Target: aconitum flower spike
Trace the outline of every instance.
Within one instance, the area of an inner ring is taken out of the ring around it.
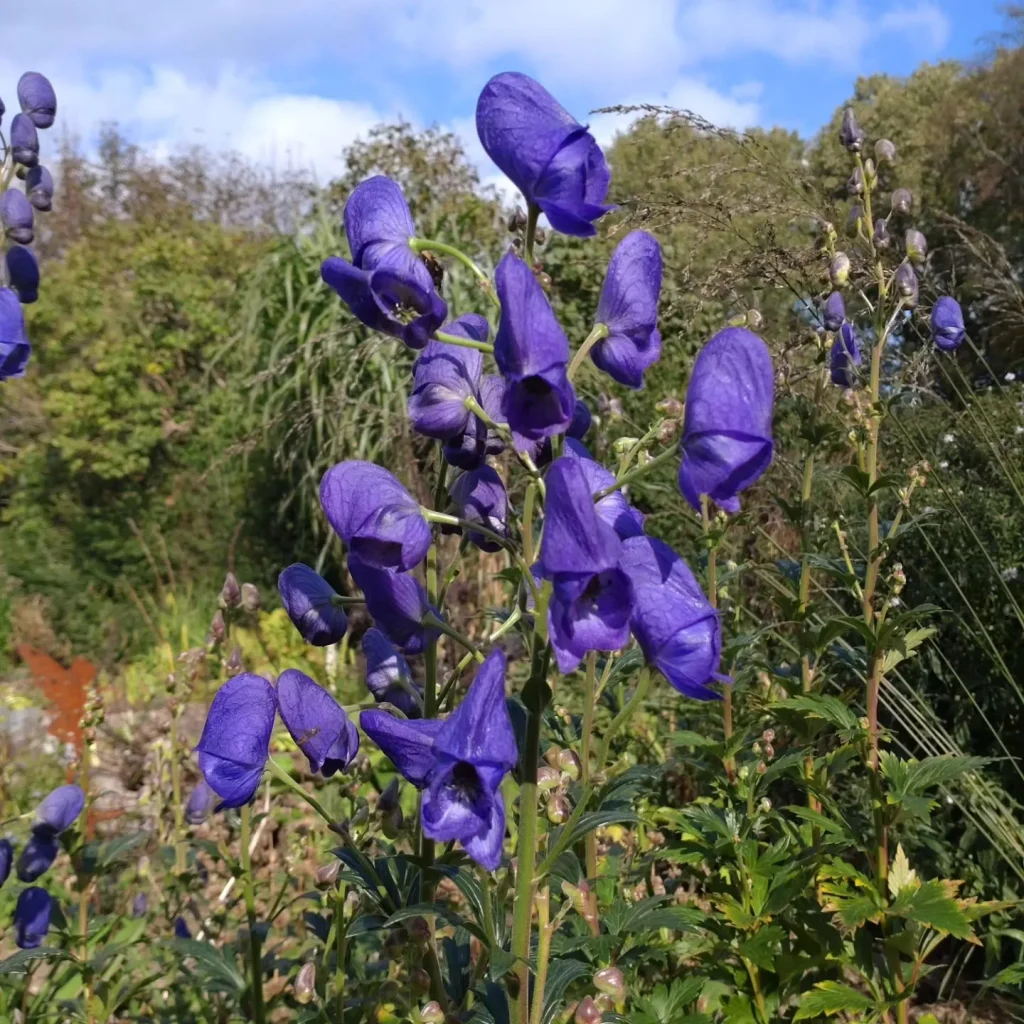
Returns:
[[[851,324],[844,323],[834,339],[830,352],[830,372],[832,383],[843,388],[852,387],[856,379],[855,367],[860,366],[862,357],[855,330]]]
[[[458,509],[459,518],[478,524],[503,537],[508,537],[508,502],[505,486],[495,469],[486,464],[477,469],[461,474],[450,487],[448,492]],[[483,551],[492,552],[500,550],[502,545],[484,534],[468,529],[465,538]]]
[[[45,166],[38,165],[28,170],[25,180],[25,193],[31,205],[40,212],[46,212],[51,211],[54,186],[51,174]]]
[[[621,565],[631,579],[635,594],[635,603],[631,618],[631,628],[649,664],[661,671],[671,685],[688,697],[700,700],[718,699],[718,695],[707,686],[715,678],[720,658],[721,632],[717,613],[708,601],[692,573],[680,556],[659,539],[639,535],[624,542]]]
[[[13,917],[16,945],[22,949],[35,949],[41,945],[49,930],[52,910],[52,898],[46,890],[40,887],[33,886],[23,890],[19,895]]]
[[[657,326],[658,304],[662,281],[662,255],[659,243],[646,231],[633,231],[620,242],[612,255],[600,296],[595,321],[608,329],[608,336],[596,343],[590,353],[595,365],[621,384],[634,389],[642,389],[644,372],[661,357],[661,336]]]
[[[539,561],[540,574],[553,583],[548,615],[551,644],[561,673],[572,672],[589,650],[619,650],[628,642],[630,614],[633,606],[632,583],[618,565],[622,543],[615,529],[599,515],[593,501],[593,492],[579,458],[563,457],[553,462],[548,472],[544,530]]]
[[[4,838],[0,840],[0,888],[5,883],[10,874],[13,862],[13,847],[9,839]]]
[[[13,242],[25,245],[31,244],[34,238],[33,221],[33,209],[24,193],[16,189],[10,188],[0,196],[0,221],[8,238]]]
[[[333,697],[313,680],[299,670],[287,669],[278,678],[277,691],[279,710],[283,721],[293,739],[309,760],[311,772],[327,777],[346,768],[358,752],[359,740],[356,727]]]
[[[521,73],[507,72],[494,76],[483,89],[477,103],[476,124],[480,140],[486,153],[520,190],[528,203],[539,208],[546,216],[553,229],[564,234],[585,237],[597,234],[593,222],[614,208],[605,204],[611,176],[604,154],[587,128],[581,125],[536,81]]]
[[[912,207],[913,201],[912,193],[907,188],[898,188],[891,194],[891,210],[895,213],[906,215],[910,213]]]
[[[842,145],[849,151],[855,153],[861,150],[865,134],[859,125],[852,107],[847,107],[844,111],[839,134],[839,139]]]
[[[17,95],[22,112],[30,119],[36,128],[47,129],[54,123],[57,103],[54,89],[48,79],[38,72],[26,72],[21,77],[17,85]]]
[[[430,605],[424,587],[412,575],[366,565],[357,558],[350,555],[348,562],[349,571],[357,586],[363,591],[367,609],[377,625],[396,645],[408,654],[418,654],[425,650],[428,640],[435,632],[423,626],[423,619],[429,612],[438,613]]]
[[[9,286],[16,291],[21,303],[28,304],[37,301],[40,278],[39,267],[32,250],[19,245],[12,245],[8,250],[5,257]]]
[[[364,564],[378,568],[405,571],[414,567],[423,560],[432,541],[431,529],[424,518],[419,504],[389,471],[370,462],[355,460],[340,463],[325,473],[320,485],[320,502],[330,525],[346,543],[351,553]]]
[[[187,801],[184,813],[186,821],[190,824],[195,825],[201,824],[212,810],[217,799],[217,795],[211,788],[204,779],[200,779],[191,792]]]
[[[897,288],[905,306],[911,308],[916,306],[919,294],[918,278],[911,264],[904,262],[897,268],[894,279]]]
[[[260,783],[269,753],[269,745],[277,709],[277,695],[273,687],[265,678],[249,673],[244,673],[230,679],[219,689],[212,702],[197,749],[200,769],[207,783],[222,800],[217,809],[241,807],[251,801]]]
[[[43,834],[58,835],[68,829],[80,815],[85,805],[85,796],[83,790],[76,784],[69,784],[58,787],[48,794],[37,809],[32,831]]]
[[[579,463],[594,498],[601,492],[611,489],[609,493],[595,502],[595,509],[599,518],[612,527],[621,539],[643,534],[644,516],[627,501],[621,489],[617,488],[615,475],[593,459],[583,444],[573,439],[566,439],[564,456]]]
[[[347,630],[348,622],[344,609],[335,603],[336,591],[323,578],[307,565],[296,562],[282,571],[278,579],[278,587],[284,608],[290,619],[305,641],[313,645],[322,647],[339,642]]]
[[[837,332],[845,319],[845,304],[842,294],[834,290],[828,297],[824,305],[823,319],[826,330],[833,333]]]
[[[877,140],[874,147],[875,157],[879,164],[885,162],[890,163],[894,163],[896,159],[896,147],[890,140],[882,138]]]
[[[573,416],[566,433],[569,438],[582,440],[588,432],[592,423],[592,415],[587,405],[581,400],[577,399]]]
[[[30,118],[24,114],[17,114],[11,122],[9,146],[14,162],[28,168],[35,167],[38,163],[40,145],[36,127]]]
[[[362,639],[362,647],[366,662],[366,681],[367,687],[376,701],[390,703],[404,713],[408,719],[422,717],[421,689],[413,682],[411,670],[406,660],[382,631],[374,627],[367,630]]]
[[[774,384],[771,357],[763,341],[748,329],[733,327],[720,331],[700,351],[694,365],[686,397],[679,482],[682,494],[694,509],[701,510],[700,497],[704,493],[721,508],[730,513],[739,511],[739,493],[754,484],[769,466],[773,456],[772,420],[773,416]]]
[[[448,306],[437,292],[429,270],[410,244],[415,228],[408,205],[399,185],[387,177],[378,175],[363,182],[353,191],[345,206],[344,221],[352,256],[351,263],[339,257],[330,257],[322,263],[321,277],[342,299],[358,319],[370,328],[401,339],[411,348],[422,349],[444,321]]]
[[[955,351],[964,340],[965,330],[963,314],[960,305],[953,297],[943,296],[936,300],[931,313],[931,327],[933,339],[937,347],[944,351]]]
[[[575,394],[567,375],[569,352],[568,340],[534,274],[522,259],[510,251],[501,259],[496,272],[496,286],[502,309],[495,342],[494,357],[505,380],[503,404],[504,416],[514,434],[521,451],[529,443],[564,432],[571,421],[575,410]]]
[[[50,868],[57,858],[60,848],[56,835],[52,833],[33,831],[29,839],[19,854],[16,865],[16,874],[20,881],[28,883],[34,882]]]
[[[911,228],[906,231],[905,236],[905,247],[908,258],[915,263],[920,264],[924,263],[928,250],[926,238],[922,232],[916,229]]]
[[[0,288],[0,381],[23,376],[31,352],[31,348],[25,329],[23,312],[17,294],[9,288]]]

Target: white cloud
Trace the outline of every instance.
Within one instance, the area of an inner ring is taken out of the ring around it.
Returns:
[[[931,3],[920,2],[912,6],[900,6],[886,13],[881,20],[881,27],[883,31],[903,34],[921,50],[939,51],[947,43],[950,33],[950,25],[947,17]]]

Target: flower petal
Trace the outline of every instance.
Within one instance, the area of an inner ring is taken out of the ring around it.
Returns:
[[[315,646],[326,646],[339,642],[347,630],[347,618],[343,609],[332,602],[337,593],[324,579],[311,568],[301,563],[296,563],[283,570],[278,579],[278,587],[286,613],[305,641]]]
[[[420,788],[424,787],[435,764],[434,741],[443,724],[437,719],[404,720],[383,710],[367,709],[360,713],[360,726],[366,734],[384,753],[407,780]]]
[[[347,715],[331,694],[308,676],[298,670],[288,669],[281,674],[277,686],[279,710],[283,721],[293,739],[309,760],[311,773],[321,773],[326,777],[346,768],[358,752],[358,737]]]

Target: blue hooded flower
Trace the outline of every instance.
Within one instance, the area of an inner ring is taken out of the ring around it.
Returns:
[[[345,769],[358,752],[359,742],[357,730],[342,708],[328,692],[299,670],[290,669],[283,672],[279,678],[277,688],[278,702],[281,718],[293,739],[309,760],[311,772],[322,774],[325,778]]]
[[[842,294],[837,291],[833,291],[829,295],[824,305],[823,318],[825,329],[834,334],[839,331],[845,319],[845,304]]]
[[[305,564],[295,563],[281,572],[278,579],[278,588],[286,613],[306,642],[321,647],[339,642],[347,630],[348,621],[343,608],[333,603],[337,594],[327,581]]]
[[[575,406],[573,417],[566,432],[568,438],[582,440],[588,432],[592,423],[592,415],[588,406],[581,400],[577,399]]]
[[[958,302],[953,297],[943,296],[936,300],[931,313],[931,329],[935,346],[944,351],[955,351],[963,342],[965,335],[965,328],[962,310]]]
[[[568,340],[534,274],[522,259],[510,251],[501,259],[496,272],[496,285],[502,311],[495,342],[494,357],[505,380],[504,417],[516,437],[517,447],[565,432],[575,413],[576,396],[567,376],[569,353]]]
[[[241,807],[251,801],[260,783],[269,753],[269,746],[277,709],[277,698],[275,689],[265,678],[244,672],[228,680],[217,692],[210,707],[202,735],[197,746],[199,766],[207,783],[222,800],[217,809]]]
[[[409,654],[423,653],[434,631],[423,626],[423,618],[429,612],[436,612],[429,603],[425,589],[414,577],[408,574],[366,565],[357,558],[350,556],[347,564],[355,584],[363,591],[367,609],[377,625],[396,645]]]
[[[626,540],[623,545],[621,565],[632,581],[636,599],[630,625],[647,661],[662,672],[671,685],[688,697],[700,700],[720,699],[708,686],[709,681],[722,679],[717,674],[721,644],[720,620],[687,565],[669,546],[654,538],[638,536]]]
[[[131,913],[132,918],[136,919],[144,917],[148,910],[148,895],[144,892],[137,893],[132,902]]]
[[[559,669],[563,674],[573,671],[587,652],[593,650],[618,650],[628,642],[630,616],[633,605],[633,588],[628,576],[618,566],[622,543],[614,528],[599,515],[593,500],[593,491],[579,459],[564,457],[555,461],[548,471],[544,527],[539,563],[540,574],[554,583],[549,608],[549,635]]]
[[[538,82],[521,73],[508,72],[495,75],[485,86],[478,100],[476,111],[476,126],[482,146],[492,160],[514,183],[529,204],[538,207],[546,216],[553,230],[584,238],[597,233],[593,222],[614,208],[605,204],[611,176],[604,154],[586,127],[577,123]]]
[[[52,207],[54,184],[51,174],[45,166],[39,165],[28,170],[25,181],[25,193],[31,205],[40,212],[48,212]]]
[[[353,191],[345,206],[344,221],[352,256],[351,262],[335,256],[325,260],[321,269],[321,277],[342,299],[358,319],[370,328],[401,339],[411,348],[422,349],[444,321],[447,313],[446,303],[437,292],[427,266],[410,246],[415,230],[409,208],[399,185],[387,177],[378,175],[363,182]]]
[[[13,862],[13,847],[9,839],[4,838],[0,840],[0,888],[5,883],[10,874]]]
[[[361,713],[360,724],[366,734],[379,746],[405,778],[424,791],[422,803],[423,834],[436,841],[459,841],[474,860],[488,870],[496,869],[501,859],[505,828],[505,808],[500,788],[503,777],[514,767],[518,758],[515,736],[505,701],[505,654],[496,649],[481,666],[463,702],[444,722],[433,720],[404,721],[383,711],[368,710]]]
[[[0,195],[0,222],[8,239],[13,242],[24,245],[30,245],[34,239],[34,219],[33,208],[25,194],[16,189],[11,188]]]
[[[595,509],[599,518],[612,527],[621,539],[642,534],[645,517],[627,501],[621,489],[616,489],[595,502]],[[593,497],[616,485],[616,476],[591,457],[585,446],[578,441],[566,439],[564,457],[578,461]]]
[[[17,83],[17,94],[21,110],[38,129],[47,129],[54,123],[57,106],[55,92],[52,85],[46,77],[37,72],[25,72]]]
[[[37,301],[40,278],[39,266],[32,251],[20,245],[12,245],[6,252],[5,259],[9,286],[16,292],[21,303],[28,304]]]
[[[206,782],[205,779],[201,779],[195,786],[189,795],[184,812],[185,819],[189,824],[196,825],[203,823],[213,808],[218,796]]]
[[[477,469],[461,474],[450,487],[450,495],[458,510],[459,517],[473,523],[477,523],[504,537],[508,537],[508,503],[506,489],[496,470],[489,466],[484,465]],[[471,530],[466,533],[468,541],[484,551],[491,552],[499,551],[502,545],[482,534]]]
[[[11,123],[10,130],[10,149],[14,162],[27,168],[31,168],[37,165],[40,145],[38,135],[35,124],[25,113],[15,115]]]
[[[447,463],[457,468],[471,470],[483,464],[486,456],[500,454],[505,446],[502,437],[475,414],[467,418],[465,429],[459,434],[443,442],[442,451]],[[486,375],[481,379],[478,396],[482,408],[493,422],[499,423],[505,420],[504,406],[505,383],[499,375]]]
[[[596,343],[590,353],[595,365],[620,383],[634,389],[642,389],[644,372],[661,357],[661,336],[657,326],[658,305],[662,281],[662,257],[660,244],[646,231],[634,231],[623,238],[613,253],[602,289],[595,320],[607,328],[608,336]]]
[[[44,888],[32,886],[23,890],[19,895],[13,917],[16,945],[22,949],[35,949],[41,945],[49,930],[52,910],[52,899]]]
[[[67,830],[80,815],[85,805],[85,796],[83,790],[76,784],[68,784],[56,788],[47,795],[37,809],[34,822],[32,827],[34,832],[56,836]]]
[[[33,830],[28,841],[22,849],[16,862],[16,874],[21,881],[28,883],[34,882],[52,866],[61,850],[56,835],[45,830],[37,832]]]
[[[431,529],[424,518],[419,504],[390,472],[370,462],[354,460],[340,463],[325,473],[320,485],[320,502],[330,525],[345,542],[351,553],[365,565],[383,569],[410,570],[422,561],[432,541]]]
[[[192,933],[183,917],[179,916],[175,918],[174,927],[174,932],[175,938],[179,939],[188,940],[192,939]]]
[[[754,484],[769,466],[773,456],[772,424],[774,393],[773,369],[769,353],[763,341],[746,328],[731,327],[720,331],[700,351],[694,365],[686,396],[679,485],[683,495],[693,508],[700,510],[700,495],[707,495],[721,508],[730,513],[739,511],[738,493]]]
[[[844,322],[836,335],[830,350],[830,372],[832,383],[843,388],[852,387],[856,381],[856,373],[854,368],[861,365],[862,357],[855,330],[850,322]]]
[[[396,707],[408,718],[418,718],[422,716],[422,696],[420,688],[414,683],[408,663],[383,632],[376,628],[371,628],[362,637],[362,647],[366,662],[366,684],[375,701],[389,703]]]
[[[18,297],[10,288],[0,288],[0,381],[23,376],[31,353],[31,347],[25,330],[24,317]]]

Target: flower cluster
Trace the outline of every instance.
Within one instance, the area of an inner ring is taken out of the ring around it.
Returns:
[[[35,238],[34,214],[51,210],[54,185],[51,174],[39,161],[39,130],[51,127],[56,117],[56,95],[49,80],[37,72],[26,72],[17,84],[17,95],[21,111],[11,121],[6,144],[0,134],[0,232],[3,259],[0,265],[0,381],[23,376],[31,351],[21,305],[37,301],[40,278],[39,264],[31,246]],[[13,187],[14,176],[22,181],[22,188]],[[0,99],[0,124],[6,107]]]

